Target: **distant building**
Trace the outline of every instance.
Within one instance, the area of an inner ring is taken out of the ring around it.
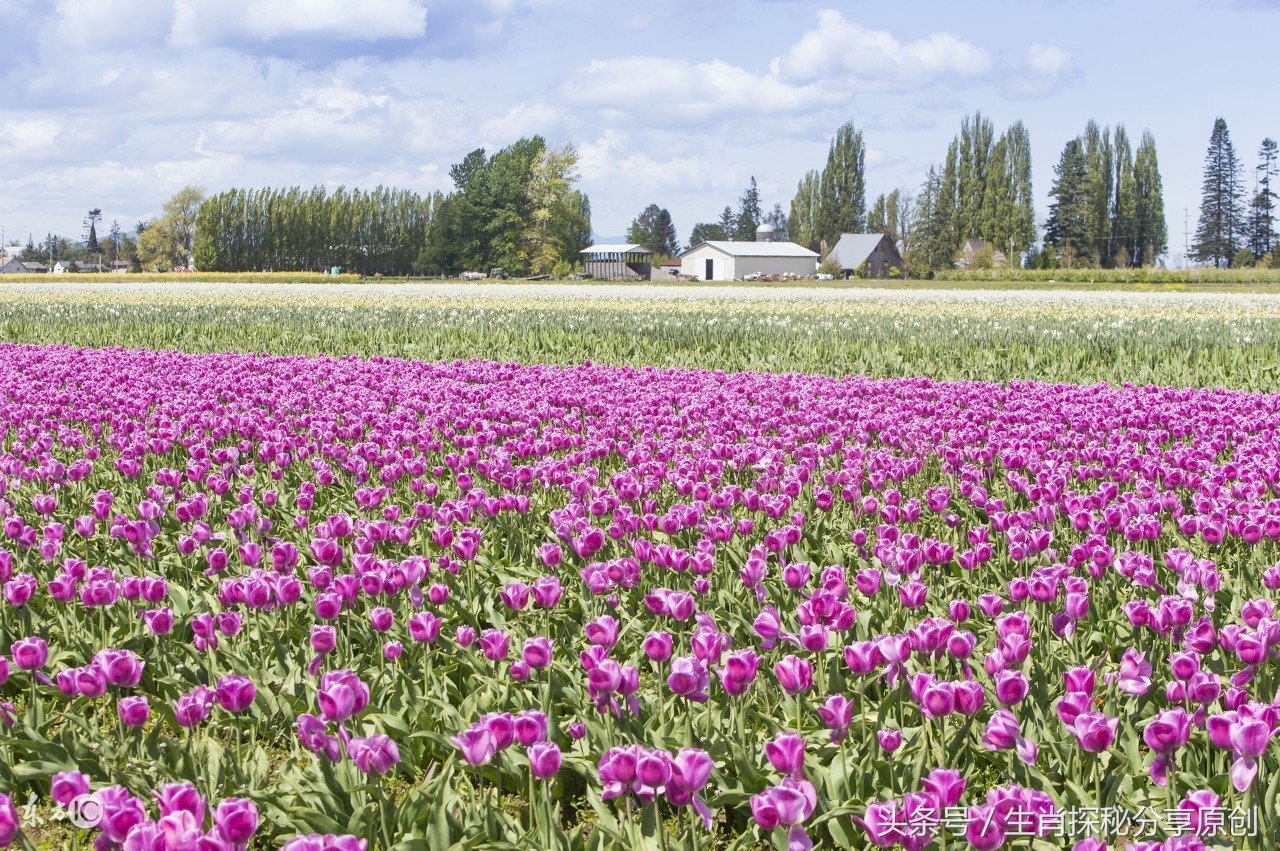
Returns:
[[[605,280],[651,280],[653,271],[652,262],[653,252],[645,246],[637,244],[595,244],[580,252],[584,259],[584,272],[595,278]]]
[[[71,268],[71,263],[68,261],[56,261],[52,269],[52,273],[56,275],[66,274]]]
[[[988,248],[988,244],[982,239],[968,239],[963,245],[955,263],[957,268],[967,271],[974,268],[981,268],[983,255]],[[1007,255],[997,248],[991,248],[990,253],[990,267],[1003,267],[1007,265]]]
[[[110,268],[113,273],[127,273],[131,267],[130,261],[121,260],[117,260],[110,263]]]
[[[830,253],[838,259],[842,272],[842,277],[849,278],[861,270],[862,276],[870,278],[886,278],[890,276],[890,270],[896,268],[900,274],[905,270],[903,258],[891,238],[883,234],[856,234],[848,233],[842,234]]]
[[[14,256],[0,268],[0,273],[9,274],[31,274],[46,273],[49,271],[47,267],[37,262],[24,262]]]
[[[816,273],[819,254],[792,242],[774,242],[775,231],[771,225],[762,224],[757,229],[755,242],[709,241],[691,247],[681,254],[681,274],[700,280],[715,281],[749,280],[764,277],[811,277]]]

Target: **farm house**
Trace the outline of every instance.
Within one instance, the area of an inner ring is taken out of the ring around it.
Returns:
[[[645,246],[636,244],[617,245],[595,244],[581,251],[584,261],[584,271],[595,278],[605,280],[623,280],[630,279],[649,280],[652,276],[652,266],[653,252]]]
[[[857,234],[847,233],[842,235],[830,253],[838,259],[843,277],[850,278],[862,268],[862,276],[870,278],[889,278],[891,268],[895,268],[901,273],[904,269],[904,261],[891,238],[883,234]]]
[[[681,274],[700,280],[725,281],[749,279],[772,275],[806,277],[816,274],[819,254],[792,242],[774,242],[772,227],[764,223],[757,230],[756,242],[709,241],[690,248],[681,254]]]

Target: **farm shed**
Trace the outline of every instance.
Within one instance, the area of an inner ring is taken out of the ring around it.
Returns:
[[[744,279],[749,276],[790,275],[805,277],[815,275],[819,254],[792,242],[758,241],[754,242],[708,241],[687,250],[681,254],[681,274],[701,280],[731,281]]]
[[[607,280],[633,279],[650,280],[652,273],[652,251],[644,246],[637,244],[616,245],[598,244],[589,247],[580,252],[584,258],[584,272],[595,278]]]
[[[851,277],[866,263],[866,268],[863,273],[868,278],[884,278],[889,276],[889,270],[894,267],[901,273],[904,269],[904,261],[891,238],[883,234],[859,234],[843,233],[830,253],[838,259],[844,279]]]

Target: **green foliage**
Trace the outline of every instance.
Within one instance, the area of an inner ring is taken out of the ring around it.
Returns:
[[[790,213],[787,220],[787,229],[791,240],[812,250],[818,250],[820,239],[817,233],[817,211],[820,195],[821,172],[817,170],[809,170],[798,184],[796,193],[790,204]]]
[[[675,227],[668,210],[651,203],[630,225],[626,238],[629,243],[644,245],[654,252],[656,256],[674,256],[680,253],[680,245]]]
[[[929,375],[939,379],[1101,381],[1274,390],[1278,379],[1269,364],[1280,362],[1280,323],[1262,298],[1166,303],[1155,294],[1111,293],[1082,302],[1053,293],[913,292],[907,299],[890,292],[859,299],[742,298],[742,287],[731,287],[725,296],[691,295],[674,286],[668,296],[637,301],[627,286],[525,288],[517,299],[485,286],[483,295],[471,287],[302,287],[274,287],[262,276],[226,276],[191,298],[180,283],[147,290],[132,284],[115,295],[52,286],[43,297],[0,289],[0,339],[17,342],[183,349],[192,352],[233,350],[285,354],[379,355],[448,360],[483,355],[501,361],[579,363],[586,357],[600,363],[882,376]],[[1280,286],[1280,272],[1268,270],[997,270],[965,276],[954,271],[939,276],[962,286],[969,280],[1018,282],[1041,289],[1050,278],[1065,290],[1112,279],[1116,288],[1264,280]],[[254,283],[251,290],[231,284],[236,278]]]
[[[818,191],[814,222],[814,239],[834,245],[843,233],[860,233],[866,229],[865,153],[866,148],[861,131],[855,130],[853,123],[849,122],[839,128],[830,145],[826,162],[818,181]]]
[[[756,236],[756,231],[763,219],[760,197],[755,177],[752,176],[748,187],[740,198],[733,229],[733,238],[738,241],[753,241]]]
[[[931,168],[920,193],[912,230],[904,234],[918,273],[933,274],[952,268],[962,246],[967,239],[979,239],[1012,254],[1011,262],[1031,247],[1035,237],[1029,133],[1021,122],[1016,122],[997,138],[991,121],[979,112],[962,120],[960,132],[951,142],[942,169]]]
[[[559,262],[577,262],[579,252],[590,244],[590,204],[586,196],[572,188],[577,179],[577,152],[570,146],[550,150],[541,136],[521,139],[488,158],[484,149],[475,149],[449,171],[456,189],[442,200],[432,226],[427,250],[417,267],[432,274],[453,274],[465,270],[484,270],[499,266],[514,276],[547,273]]]
[[[1079,137],[1068,142],[1055,169],[1056,178],[1049,195],[1053,198],[1046,228],[1045,242],[1055,248],[1066,259],[1069,268],[1074,258],[1080,256],[1082,245],[1087,253],[1089,244],[1090,200],[1088,189],[1089,176],[1084,144]]]
[[[424,198],[407,191],[378,187],[370,192],[339,187],[331,193],[318,186],[306,191],[299,187],[283,189],[231,189],[203,201],[196,219],[195,266],[200,269],[233,272],[258,271],[284,271],[327,272],[333,267],[360,274],[404,275],[411,271],[427,241],[433,204],[438,204],[438,198]]]
[[[138,259],[141,266],[148,271],[167,271],[173,268],[191,266],[197,235],[197,219],[204,197],[203,188],[189,184],[164,203],[162,215],[149,221],[145,229],[140,232],[138,240]]]
[[[1243,203],[1242,167],[1234,149],[1225,120],[1219,116],[1215,122],[1205,159],[1201,206],[1191,254],[1198,261],[1215,266],[1223,265],[1234,258],[1245,234]]]
[[[822,261],[817,270],[820,274],[832,275],[834,277],[840,277],[844,274],[838,255],[834,252],[830,252]]]
[[[696,246],[704,242],[713,241],[723,241],[729,237],[718,223],[697,223],[692,230],[690,236],[690,247]]]

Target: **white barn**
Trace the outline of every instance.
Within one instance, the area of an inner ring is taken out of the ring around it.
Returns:
[[[792,242],[776,242],[772,241],[773,229],[767,225],[760,225],[755,242],[709,241],[692,247],[681,254],[681,274],[698,280],[717,281],[742,280],[749,277],[776,275],[812,276],[816,273],[819,257],[817,253]]]

